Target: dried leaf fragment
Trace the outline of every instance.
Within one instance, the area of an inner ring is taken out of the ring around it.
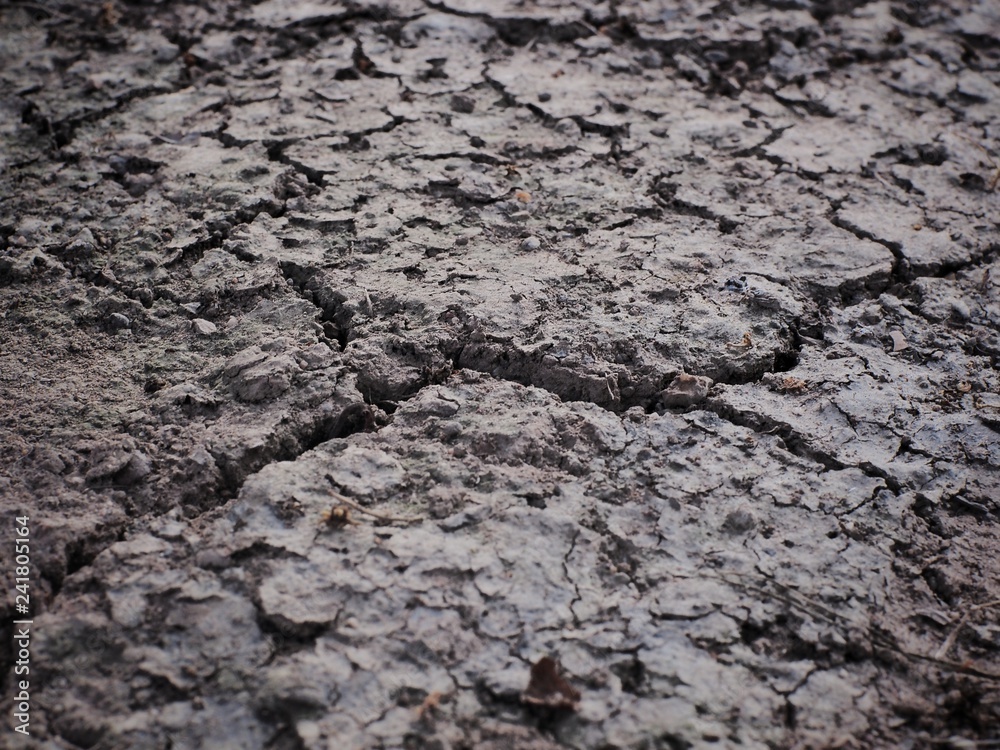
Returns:
[[[777,385],[777,389],[782,392],[791,393],[800,393],[804,391],[808,388],[807,382],[796,377],[786,376]]]
[[[433,715],[434,710],[438,708],[441,703],[446,700],[448,696],[439,691],[434,691],[428,694],[416,711],[418,719],[423,719],[428,718]]]
[[[750,332],[744,332],[743,336],[740,342],[735,344],[729,343],[726,344],[727,347],[733,349],[748,349],[753,347],[754,345]]]
[[[197,318],[191,321],[191,326],[196,334],[206,336],[216,332],[218,329],[216,325],[210,321],[201,318]]]
[[[575,710],[578,706],[581,696],[580,692],[571,686],[559,673],[559,664],[550,657],[546,656],[539,659],[531,668],[529,684],[521,697],[523,703],[555,709],[564,709]]]

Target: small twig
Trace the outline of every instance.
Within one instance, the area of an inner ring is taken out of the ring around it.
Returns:
[[[335,491],[330,490],[330,493],[336,501],[345,505],[359,512],[387,522],[404,523],[419,523],[425,519],[417,517],[395,516],[378,512],[369,509],[346,497]],[[326,479],[333,485],[336,483],[330,475],[326,475]]]
[[[417,523],[425,519],[416,517],[396,516],[377,512],[364,507],[352,500],[336,493],[331,493],[338,501],[352,508],[357,511],[381,520],[390,522],[407,523]]]
[[[731,343],[726,343],[726,347],[730,349],[749,349],[754,347],[754,345],[750,332],[745,332],[741,341],[735,344]]]
[[[994,681],[1000,682],[1000,674],[976,668],[968,664],[956,662],[943,658],[910,651],[901,647],[891,639],[875,631],[872,627],[855,622],[843,615],[828,608],[807,596],[770,578],[764,579],[778,590],[770,591],[751,582],[750,578],[744,574],[734,573],[735,579],[716,572],[712,577],[748,591],[770,597],[825,621],[834,626],[853,626],[867,631],[873,646],[893,652],[915,661],[927,662],[956,672]],[[970,608],[969,613],[992,606],[1000,605],[999,599]],[[964,617],[959,626],[964,624]]]
[[[1000,599],[998,599],[969,608],[962,616],[950,633],[946,639],[935,653],[932,658],[938,660],[943,659],[953,646],[961,630],[974,612],[983,609],[995,606],[1000,605]]]
[[[945,657],[952,647],[959,633],[969,618],[971,611],[965,613],[959,620],[946,639],[933,655],[932,659],[941,659]]]

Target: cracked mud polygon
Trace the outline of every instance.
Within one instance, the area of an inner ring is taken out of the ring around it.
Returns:
[[[11,2],[0,10],[0,483],[5,529],[20,515],[32,518],[32,737],[4,730],[3,746],[58,748],[529,748],[968,748],[1000,742],[1000,377],[1000,9],[995,2],[767,2],[391,0],[387,2]],[[14,706],[14,662],[4,647],[4,717]],[[4,638],[12,637],[13,585],[3,587]]]

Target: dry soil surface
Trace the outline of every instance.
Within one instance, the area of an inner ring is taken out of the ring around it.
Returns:
[[[7,2],[0,9],[0,468],[3,643],[12,642],[14,517],[28,516],[31,535],[31,738],[4,730],[0,746],[62,749],[305,748],[509,749],[993,747],[1000,737],[1000,234],[1000,5],[995,1],[490,0]],[[15,694],[12,652],[2,648],[2,711],[9,723]]]

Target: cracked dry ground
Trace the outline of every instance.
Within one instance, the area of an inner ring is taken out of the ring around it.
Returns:
[[[32,748],[930,748],[997,739],[999,721],[1000,271],[997,250],[1000,9],[995,2],[516,2],[476,0],[193,4],[7,3],[0,40],[0,484],[5,528],[29,514],[33,543]],[[525,693],[532,665],[549,656],[581,697],[563,709],[532,705]],[[3,715],[11,717],[14,675],[4,647]],[[11,585],[3,587],[4,639],[11,642]]]

